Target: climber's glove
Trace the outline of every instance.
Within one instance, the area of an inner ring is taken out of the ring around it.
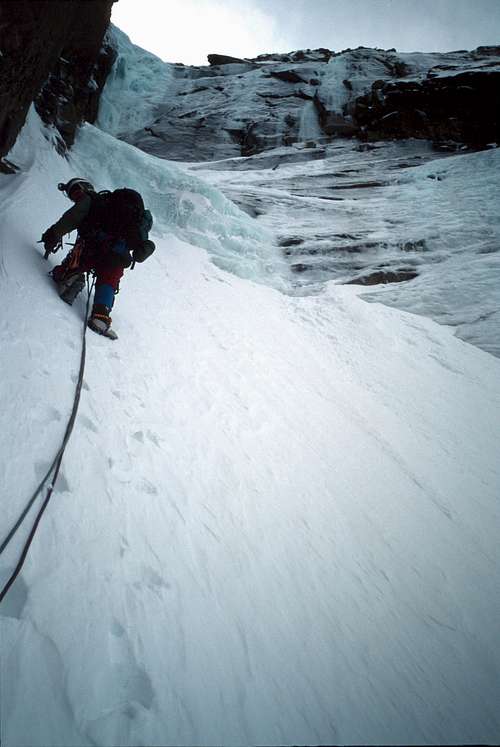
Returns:
[[[60,243],[60,239],[52,227],[44,232],[41,238],[44,245],[45,253],[47,255],[57,251]]]

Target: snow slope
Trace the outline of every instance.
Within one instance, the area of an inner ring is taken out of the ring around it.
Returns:
[[[98,186],[138,185],[155,213],[157,252],[144,266],[126,274],[115,308],[116,343],[88,334],[87,368],[80,410],[58,486],[21,575],[2,605],[1,742],[7,747],[24,745],[407,744],[498,742],[500,735],[498,622],[500,610],[498,587],[500,362],[427,319],[359,299],[354,288],[327,284],[320,295],[293,298],[266,284],[268,245],[251,220],[205,183],[86,126],[67,162],[51,150],[35,117],[30,118],[11,158],[24,168],[18,176],[0,176],[0,282],[5,313],[0,328],[2,493],[5,507],[2,536],[10,526],[59,447],[71,406],[78,364],[84,298],[69,308],[57,298],[35,239],[67,206],[54,185],[85,167]],[[16,561],[23,533],[0,561],[2,580]],[[188,192],[189,215],[178,209]]]

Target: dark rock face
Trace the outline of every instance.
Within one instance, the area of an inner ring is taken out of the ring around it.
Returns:
[[[358,134],[358,127],[351,121],[337,112],[331,111],[325,104],[317,93],[314,98],[314,102],[318,115],[319,122],[326,136],[331,137],[337,136],[342,137],[351,137]]]
[[[374,83],[370,93],[356,100],[352,112],[354,121],[360,128],[360,135],[371,139],[420,137],[438,142],[450,140],[474,146],[480,146],[500,140],[500,70],[463,72],[453,76],[439,77],[438,72],[430,71],[426,80],[406,82],[402,81]]]
[[[82,47],[76,46],[72,49],[67,49],[58,59],[35,101],[36,110],[44,121],[56,125],[66,148],[73,144],[77,128],[81,121],[96,122],[100,95],[115,58],[115,50],[105,41],[97,54],[94,63],[90,56],[86,59],[80,55]]]
[[[252,66],[249,61],[242,58],[238,58],[230,56],[218,54],[208,54],[207,57],[210,66],[218,66],[228,64],[240,64]]]
[[[404,282],[418,277],[418,273],[412,268],[404,268],[394,271],[391,270],[387,271],[381,270],[373,272],[367,275],[355,278],[345,283],[347,285],[373,285]]]
[[[114,59],[112,47],[102,42],[110,19],[113,0],[71,0],[46,0],[40,3],[29,0],[16,0],[0,4],[0,48],[2,52],[0,59],[0,159],[11,149],[24,122],[30,105],[35,100],[37,109],[44,121],[57,126],[62,137],[61,146],[71,146],[78,125],[83,120],[94,121],[97,113],[99,95]]]
[[[285,81],[291,83],[307,83],[308,81],[294,70],[289,70],[285,69],[271,72],[270,75],[280,80]]]

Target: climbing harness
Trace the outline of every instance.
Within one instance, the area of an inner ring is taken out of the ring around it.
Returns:
[[[86,353],[86,334],[91,295],[95,284],[95,276],[91,283],[88,273],[86,278],[88,295],[86,306],[82,338],[82,348],[79,372],[72,411],[66,429],[61,446],[50,467],[20,515],[18,519],[0,546],[0,555],[2,554],[18,530],[36,499],[42,491],[49,477],[53,475],[44,500],[37,514],[16,566],[10,577],[0,592],[0,604],[21,571],[25,560],[41,519],[53,493],[64,453],[72,432],[78,410],[84,374]]]

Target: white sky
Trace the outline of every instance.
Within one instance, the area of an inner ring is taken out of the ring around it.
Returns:
[[[448,51],[456,49],[472,49],[480,45],[500,44],[500,0],[167,0],[118,0],[113,6],[112,21],[131,37],[132,41],[168,62],[207,65],[206,55],[214,52],[251,58],[265,52],[281,52],[306,48],[327,47],[336,51],[359,45],[386,48],[395,47],[400,51]]]

